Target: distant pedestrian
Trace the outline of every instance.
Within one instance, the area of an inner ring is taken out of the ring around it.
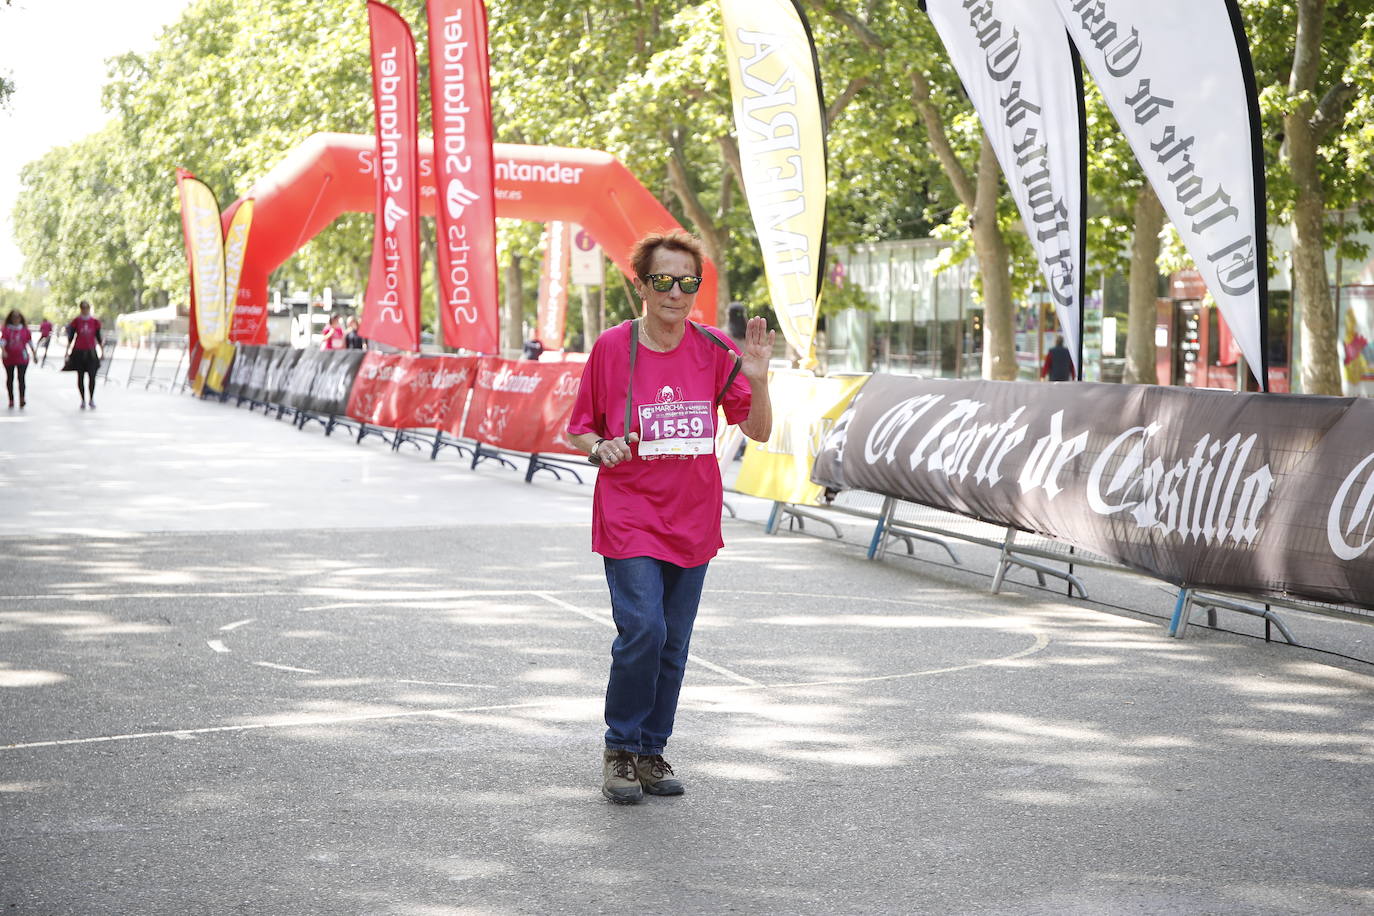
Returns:
[[[1041,370],[1040,376],[1042,380],[1047,378],[1051,381],[1069,381],[1074,379],[1074,372],[1072,356],[1069,350],[1065,347],[1063,335],[1057,335],[1055,344],[1046,354]]]
[[[67,326],[68,349],[64,355],[64,369],[70,369],[76,372],[78,389],[81,400],[81,409],[95,409],[94,396],[95,379],[103,356],[102,324],[92,313],[92,307],[88,301],[82,300],[79,305],[80,312]]]
[[[20,408],[26,407],[26,373],[30,360],[30,354],[37,360],[37,354],[32,342],[32,336],[27,326],[23,314],[16,309],[12,309],[6,318],[4,326],[0,331],[0,340],[3,344],[3,364],[5,372],[9,408],[14,408],[16,404],[14,383],[17,376],[19,397],[18,404]]]
[[[340,315],[331,315],[328,323],[322,335],[321,344],[321,350],[336,350],[345,348],[345,337],[341,322]]]
[[[45,365],[53,329],[53,325],[51,321],[45,317],[39,325],[40,337],[39,344],[43,351],[40,365]]]
[[[365,339],[361,336],[359,322],[356,317],[350,316],[347,321],[346,325],[345,342],[347,349],[355,349],[360,350],[365,349]]]

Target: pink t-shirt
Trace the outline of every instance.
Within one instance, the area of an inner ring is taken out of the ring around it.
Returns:
[[[343,349],[345,346],[344,334],[343,330],[332,326],[327,326],[322,333],[321,350],[328,350]]]
[[[78,316],[69,323],[69,328],[74,336],[73,350],[96,350],[98,336],[101,329],[101,322],[93,316]]]
[[[721,533],[722,483],[715,454],[640,456],[636,447],[633,459],[598,472],[593,505],[592,550],[609,558],[652,557],[686,568],[709,562],[723,544]],[[638,343],[633,391],[634,407],[630,429],[641,433],[641,416],[660,417],[649,424],[685,424],[692,419],[692,436],[712,437],[717,418],[713,403],[733,368],[735,360],[689,325],[678,347],[662,354]],[[624,432],[631,321],[602,333],[586,364],[568,427],[570,433],[619,438]],[[739,374],[721,402],[728,423],[739,423],[748,416],[752,391],[747,380]],[[734,351],[735,346],[721,331],[707,329]]]
[[[27,365],[29,358],[26,348],[31,340],[31,333],[26,326],[5,324],[0,332],[3,336],[3,366],[10,366]]]

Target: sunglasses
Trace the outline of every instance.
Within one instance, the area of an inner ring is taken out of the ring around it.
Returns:
[[[702,281],[701,276],[675,276],[667,274],[650,274],[643,277],[655,292],[669,292],[676,281],[683,294],[693,294],[697,292]]]

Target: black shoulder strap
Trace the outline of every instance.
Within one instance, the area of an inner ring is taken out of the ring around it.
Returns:
[[[724,385],[715,398],[715,402],[717,406],[721,404],[725,395],[741,370],[741,358],[735,351],[713,334],[708,331],[701,325],[695,322],[690,322],[705,338],[731,355],[734,361],[733,367]]]

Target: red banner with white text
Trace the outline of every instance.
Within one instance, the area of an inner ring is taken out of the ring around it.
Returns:
[[[463,437],[502,449],[525,452],[581,454],[566,438],[566,428],[585,363],[576,362],[540,362],[509,360],[495,357],[485,357],[480,360],[464,427]]]
[[[444,344],[483,353],[499,353],[499,310],[496,247],[494,174],[486,12],[483,0],[427,0],[435,171],[439,309]]]
[[[385,354],[369,350],[357,371],[348,403],[348,416],[376,426],[406,429],[438,429],[458,436],[464,408],[477,365],[477,356],[416,356],[409,354]]]
[[[360,331],[365,338],[409,351],[419,350],[420,320],[420,263],[419,244],[420,200],[417,113],[417,74],[414,39],[406,22],[391,8],[374,0],[368,0],[376,132],[376,203],[372,260]]]

